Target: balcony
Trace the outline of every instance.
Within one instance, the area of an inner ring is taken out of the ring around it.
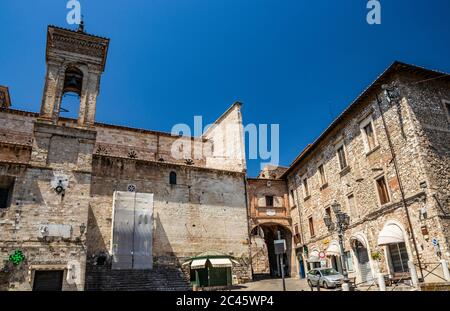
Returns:
[[[251,216],[255,218],[290,218],[290,213],[289,213],[287,208],[283,206],[276,207],[272,206],[255,206],[252,210]]]

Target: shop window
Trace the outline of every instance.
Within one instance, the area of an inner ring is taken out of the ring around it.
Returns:
[[[395,273],[407,272],[409,271],[408,264],[408,255],[405,243],[403,242],[401,243],[393,244],[389,244],[388,247],[392,266],[394,274]]]

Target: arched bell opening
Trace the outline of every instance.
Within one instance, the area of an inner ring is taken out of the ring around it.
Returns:
[[[60,111],[60,116],[68,118],[72,118],[77,119],[79,114],[80,102],[82,92],[83,88],[83,80],[84,76],[81,70],[74,66],[70,66],[65,70],[64,83],[61,100]]]

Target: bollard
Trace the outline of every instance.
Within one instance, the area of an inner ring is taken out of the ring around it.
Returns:
[[[384,277],[383,273],[378,273],[378,279],[379,291],[386,291],[386,286]]]
[[[342,284],[342,291],[350,291],[350,288],[349,283],[345,282]]]
[[[419,286],[419,282],[416,269],[414,264],[413,261],[408,261],[408,265],[410,272],[412,283],[414,287],[418,287]]]
[[[442,267],[444,278],[447,282],[450,282],[450,274],[447,261],[443,259],[441,260],[440,260]]]

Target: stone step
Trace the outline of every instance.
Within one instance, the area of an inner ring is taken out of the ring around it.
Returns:
[[[179,268],[169,267],[156,267],[152,270],[112,270],[107,267],[89,266],[86,272],[86,289],[89,291],[190,291],[191,287],[183,272]]]

